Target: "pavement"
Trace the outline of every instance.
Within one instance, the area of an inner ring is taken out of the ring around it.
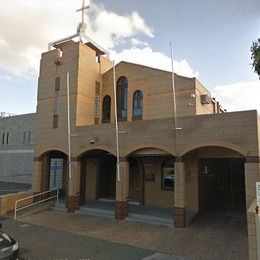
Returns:
[[[122,221],[109,218],[96,217],[75,213],[68,213],[51,209],[35,214],[19,218],[19,223],[26,223],[31,226],[40,228],[44,231],[36,234],[36,239],[45,239],[42,234],[54,232],[62,233],[54,239],[51,236],[51,241],[62,246],[64,242],[71,244],[69,239],[79,235],[79,241],[83,241],[88,240],[90,246],[85,248],[89,258],[78,258],[80,256],[69,251],[62,255],[48,255],[60,259],[114,259],[173,260],[191,259],[189,260],[211,260],[227,259],[232,260],[239,259],[248,260],[248,246],[246,224],[245,216],[217,213],[208,213],[204,214],[197,219],[185,229],[179,229],[167,226],[147,224],[133,221]],[[43,245],[43,250],[49,250],[49,245]],[[77,249],[75,242],[72,247]],[[73,252],[80,252],[80,248]],[[99,255],[93,254],[98,251]],[[63,232],[69,235],[62,235]],[[56,251],[49,251],[54,254]]]
[[[18,221],[14,221],[9,218],[5,219],[1,218],[1,222],[3,223],[3,230],[18,241],[20,250],[20,260],[46,260],[68,260],[72,259],[91,260],[127,260],[142,259],[147,256],[152,255],[154,252],[140,248],[125,245],[86,236],[65,231],[32,224],[25,223]]]

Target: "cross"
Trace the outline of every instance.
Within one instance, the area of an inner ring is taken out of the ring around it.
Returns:
[[[82,20],[81,23],[84,24],[84,10],[89,9],[90,8],[89,4],[88,6],[85,6],[85,2],[86,1],[82,0],[82,8],[81,8],[77,10],[76,11],[76,12],[80,12],[81,11]]]

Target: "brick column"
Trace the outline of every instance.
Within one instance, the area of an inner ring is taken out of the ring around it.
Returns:
[[[79,209],[80,188],[80,161],[79,161],[75,158],[71,158],[71,180],[68,175],[68,187],[67,204],[66,202],[68,212],[73,212],[78,209]]]
[[[253,201],[256,197],[256,182],[259,181],[260,181],[260,160],[259,156],[247,156],[245,162],[245,178],[246,198],[246,208],[248,209]]]
[[[49,172],[48,157],[46,154],[45,156],[39,157],[34,157],[33,166],[32,185],[33,194],[35,195],[42,192],[49,190],[48,183],[49,185]],[[45,198],[49,195],[42,195],[34,198],[34,201],[37,201]]]
[[[42,162],[39,157],[34,157],[33,163],[33,167],[32,182],[32,189],[34,193],[39,193],[41,190],[41,180],[42,166]]]
[[[175,177],[174,198],[174,226],[177,227],[182,227],[182,228],[186,226],[186,190],[184,162],[183,162],[181,157],[176,157],[175,168]]]
[[[118,219],[126,219],[124,218],[128,216],[128,206],[129,186],[129,163],[127,158],[121,157],[119,166],[120,168],[120,174],[119,176],[120,180],[118,179],[118,175],[117,173],[116,188],[116,197],[115,214],[115,218]]]

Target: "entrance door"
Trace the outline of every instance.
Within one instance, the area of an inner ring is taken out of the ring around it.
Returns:
[[[57,151],[53,151],[48,154],[47,153],[45,158],[47,167],[46,166],[47,171],[47,175],[48,181],[47,180],[46,185],[45,190],[59,189],[59,193],[60,197],[65,196],[67,196],[67,157],[64,153]]]
[[[199,163],[199,200],[200,210],[211,209],[215,210],[236,211],[242,212],[245,211],[245,189],[244,166],[244,159],[227,159],[211,158],[209,159],[201,159]]]
[[[100,157],[99,163],[98,176],[98,198],[107,199],[113,199],[114,201],[116,194],[116,158],[112,156],[107,156],[105,155]]]
[[[50,190],[55,189],[62,189],[63,177],[63,168],[64,162],[63,158],[51,158],[50,161],[50,175],[49,188]]]
[[[137,159],[133,158],[131,158],[129,162],[129,199],[130,201],[139,203],[143,204],[143,176],[141,166]]]

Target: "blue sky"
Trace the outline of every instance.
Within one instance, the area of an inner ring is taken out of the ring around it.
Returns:
[[[122,59],[164,69],[170,69],[170,52],[169,42],[172,41],[174,49],[175,71],[180,74],[188,76],[197,76],[200,80],[222,104],[228,111],[248,109],[260,109],[260,82],[250,66],[250,44],[260,36],[260,0],[155,0],[151,1],[145,0],[93,0],[88,2],[92,6],[85,15],[88,26],[87,34],[111,52],[111,57],[118,61]],[[48,42],[73,34],[81,17],[74,11],[81,6],[81,0],[44,0],[14,0],[10,1],[1,0],[0,5],[0,72],[0,110],[16,114],[35,112],[36,107],[37,81],[39,66],[40,53],[46,51]]]

